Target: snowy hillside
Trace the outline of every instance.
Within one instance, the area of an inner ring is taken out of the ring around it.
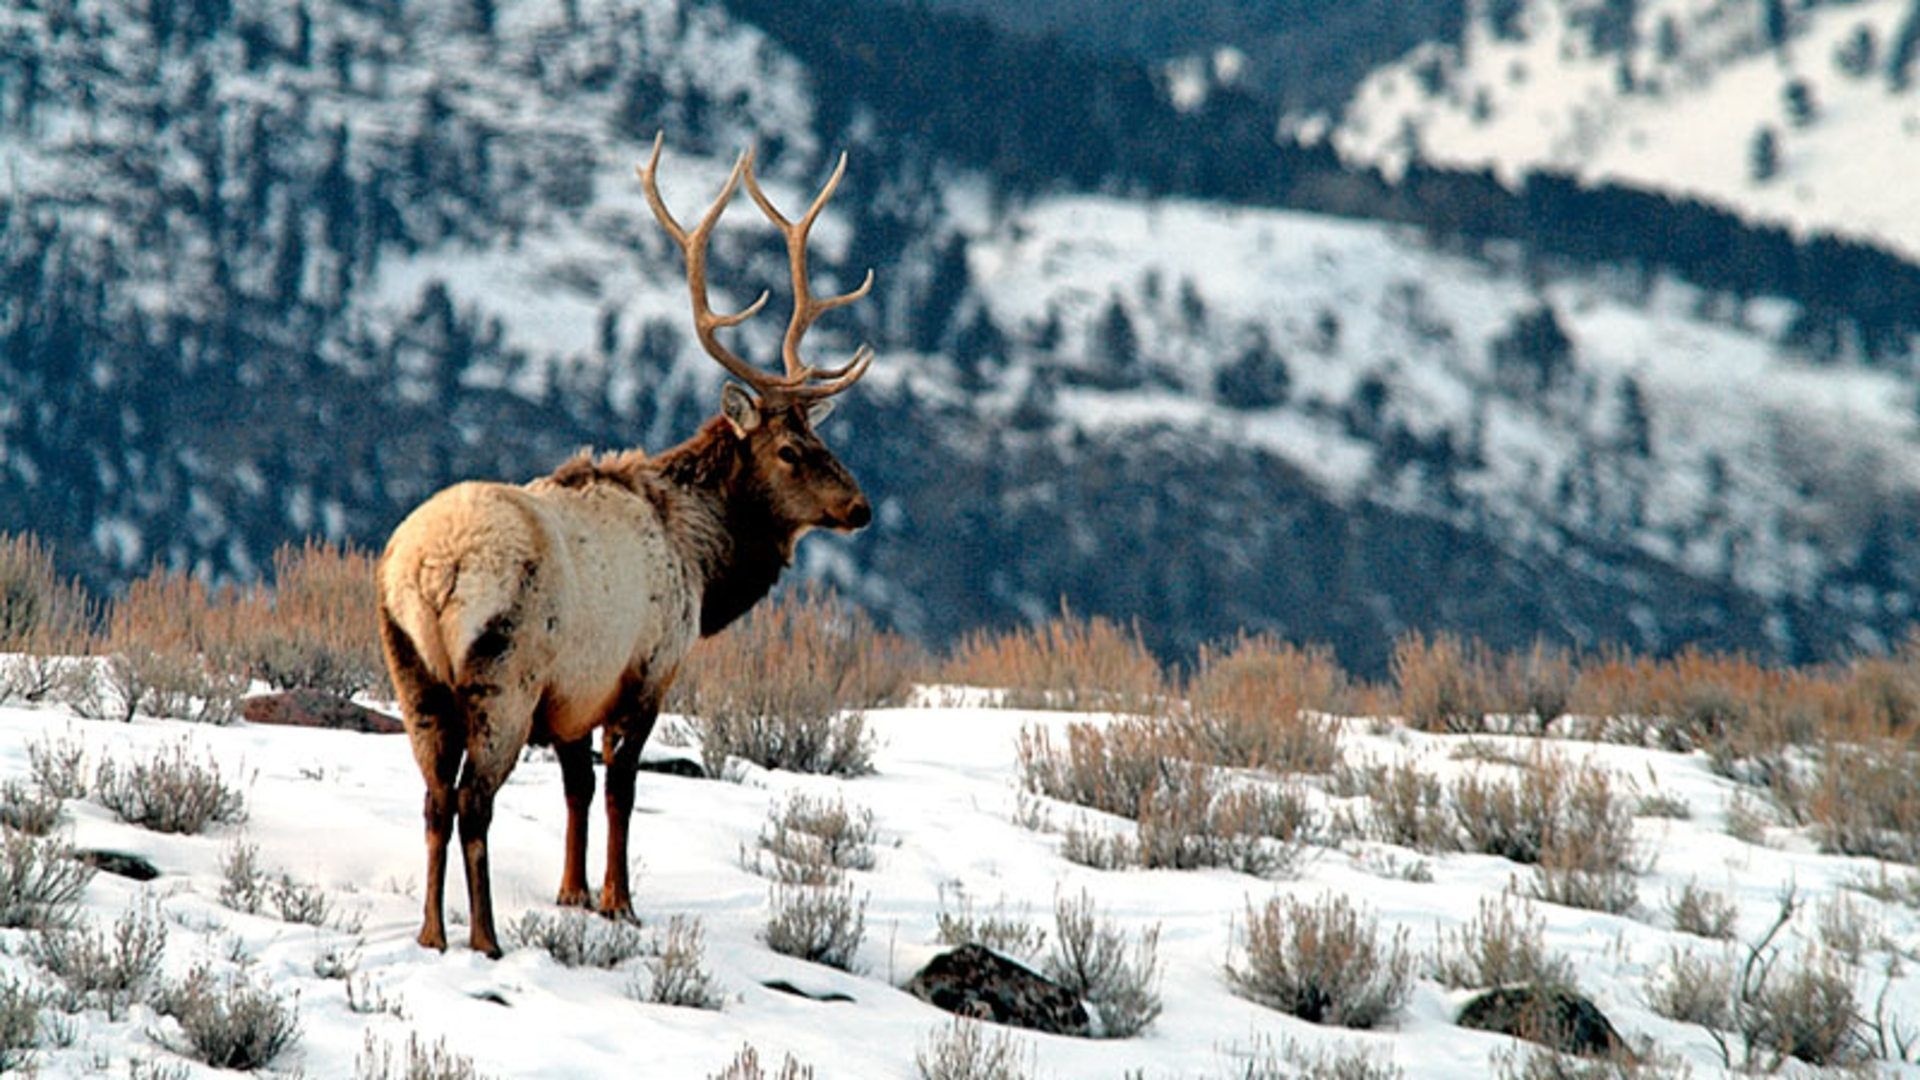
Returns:
[[[1492,168],[1510,183],[1528,169],[1550,167],[1596,181],[1619,181],[1693,196],[1802,232],[1828,232],[1887,244],[1911,256],[1920,253],[1920,194],[1906,179],[1920,169],[1920,89],[1915,86],[1920,10],[1908,0],[1865,0],[1855,3],[1789,3],[1784,0],[1646,0],[1621,4],[1584,0],[1477,3],[1460,45],[1425,45],[1364,81],[1331,136],[1344,155],[1397,167],[1411,154],[1433,163]]]
[[[518,947],[491,963],[457,944],[442,956],[416,946],[421,868],[419,780],[402,738],[299,729],[80,721],[62,711],[9,708],[0,714],[0,780],[26,783],[33,752],[84,746],[89,769],[110,758],[126,765],[177,745],[218,766],[245,793],[246,820],[181,837],[125,825],[93,799],[68,798],[59,832],[77,846],[145,855],[162,875],[145,885],[100,873],[82,895],[82,926],[104,930],[130,912],[157,911],[165,931],[161,981],[180,980],[197,964],[248,977],[297,1008],[301,1037],[267,1075],[355,1076],[365,1045],[441,1040],[490,1077],[711,1076],[749,1042],[772,1067],[788,1052],[826,1078],[904,1077],[949,1018],[899,987],[937,952],[936,916],[954,913],[957,888],[977,907],[1051,928],[1053,899],[1089,889],[1103,916],[1133,935],[1158,925],[1161,1016],[1137,1038],[1102,1040],[1011,1033],[1036,1078],[1238,1077],[1291,1041],[1304,1051],[1364,1052],[1415,1077],[1485,1077],[1513,1042],[1452,1024],[1468,993],[1435,981],[1432,958],[1527,869],[1497,856],[1423,853],[1350,835],[1307,848],[1295,871],[1269,880],[1223,869],[1096,871],[1061,857],[1062,836],[1016,824],[1036,811],[1016,795],[1015,738],[1025,726],[1058,730],[1075,717],[933,704],[944,692],[915,707],[868,714],[880,741],[876,775],[850,781],[751,771],[740,784],[643,774],[634,832],[638,915],[655,932],[679,915],[699,920],[706,934],[705,964],[724,1000],[717,1012],[642,1003],[629,994],[648,979],[643,957],[607,970],[563,967],[538,947]],[[1685,886],[1725,895],[1739,940],[1755,940],[1772,920],[1782,889],[1797,889],[1802,907],[1779,944],[1790,958],[1831,940],[1829,922],[1869,932],[1851,971],[1863,1003],[1885,990],[1889,1016],[1920,1016],[1920,976],[1883,977],[1886,959],[1920,947],[1915,911],[1842,888],[1886,873],[1880,863],[1817,854],[1805,831],[1775,827],[1729,837],[1729,821],[1755,813],[1749,795],[1709,771],[1705,757],[1551,739],[1547,751],[1602,768],[1643,806],[1632,835],[1647,865],[1636,904],[1620,915],[1534,903],[1546,945],[1633,1046],[1698,1077],[1723,1075],[1707,1029],[1659,1017],[1648,1004],[1681,950],[1717,957],[1722,944],[1676,932],[1667,908]],[[1243,966],[1247,912],[1278,896],[1314,900],[1347,895],[1390,936],[1404,931],[1417,976],[1407,1005],[1373,1032],[1317,1026],[1255,1005],[1231,992],[1222,965]],[[770,884],[749,868],[770,816],[797,791],[873,812],[873,868],[850,872],[867,927],[851,974],[777,955],[764,944]],[[502,793],[493,828],[494,889],[504,926],[552,908],[564,815],[557,767],[539,757],[524,762]],[[40,1076],[123,1075],[224,1076],[162,1048],[179,1030],[147,1003],[112,1014],[96,1006],[64,1018],[35,1053]],[[1350,764],[1411,762],[1438,776],[1515,777],[1533,739],[1429,736],[1355,719],[1339,740]],[[222,902],[233,851],[254,844],[259,869],[324,900],[328,915],[313,926]],[[1296,780],[1322,829],[1367,805],[1325,778]],[[46,989],[57,981],[29,960],[27,930],[0,930],[3,976]],[[1055,824],[1131,831],[1121,820],[1038,799]],[[810,994],[842,994],[851,1000],[813,1001],[766,987],[781,979]],[[462,910],[457,867],[448,896]]]

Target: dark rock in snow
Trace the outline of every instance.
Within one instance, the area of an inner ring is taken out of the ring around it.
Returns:
[[[294,690],[248,697],[242,704],[242,714],[249,723],[322,728],[380,734],[397,734],[405,730],[400,720],[335,695],[309,690]]]
[[[74,858],[103,872],[141,882],[152,881],[162,873],[150,860],[140,855],[104,850],[79,850],[74,852]]]
[[[832,1003],[850,1003],[856,1000],[849,995],[838,992],[826,992],[816,993],[805,990],[786,980],[776,979],[763,982],[763,986],[774,991],[814,1001]]]
[[[663,758],[641,761],[638,766],[641,771],[698,779],[707,779],[707,772],[699,762],[684,758]]]
[[[963,1016],[1049,1033],[1085,1037],[1091,1033],[1089,1017],[1084,1004],[1066,989],[1023,966],[976,944],[968,944],[937,956],[910,980],[905,988],[915,996],[946,1011]]]
[[[1626,1042],[1591,1000],[1566,987],[1532,985],[1497,988],[1472,999],[1462,1010],[1457,1021],[1462,1027],[1504,1034],[1539,1043],[1565,1053],[1603,1056],[1626,1052]]]

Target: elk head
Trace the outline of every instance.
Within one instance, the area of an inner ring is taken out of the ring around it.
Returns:
[[[853,532],[871,520],[871,506],[848,470],[814,431],[832,408],[831,398],[864,376],[875,354],[863,344],[846,364],[828,369],[814,368],[800,357],[803,337],[821,315],[866,296],[874,281],[871,269],[860,286],[844,294],[815,298],[810,288],[806,244],[811,229],[841,181],[846,165],[845,154],[802,218],[790,221],[770,202],[754,175],[752,150],[742,152],[722,190],[691,233],[674,220],[656,185],[662,142],[657,135],[649,161],[638,170],[646,198],[659,223],[683,252],[697,338],[707,353],[740,382],[723,386],[720,415],[738,444],[744,482],[751,486],[774,518],[799,533],[816,526]],[[753,200],[785,238],[795,301],[782,346],[784,376],[762,371],[735,354],[717,338],[716,330],[740,325],[765,306],[766,292],[740,312],[719,315],[710,307],[706,271],[707,248],[715,225],[743,180]]]

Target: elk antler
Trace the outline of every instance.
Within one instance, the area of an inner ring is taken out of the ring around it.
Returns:
[[[657,134],[649,161],[637,170],[648,202],[660,224],[684,253],[698,339],[709,354],[762,397],[798,401],[818,400],[843,391],[865,374],[874,352],[863,344],[845,366],[818,370],[803,363],[798,352],[801,340],[820,315],[865,296],[873,284],[872,270],[858,289],[842,295],[814,299],[808,281],[806,244],[810,229],[840,181],[847,161],[844,154],[829,181],[799,223],[787,221],[763,194],[754,175],[752,150],[741,153],[724,187],[691,234],[681,227],[669,212],[659,192],[656,176],[664,136]],[[795,291],[794,310],[783,343],[784,377],[761,371],[729,350],[716,336],[715,330],[738,325],[762,309],[769,296],[764,292],[746,308],[732,315],[715,314],[709,306],[706,276],[706,253],[713,229],[744,177],[750,196],[785,236]]]
[[[814,369],[802,360],[799,351],[801,340],[820,315],[858,300],[869,292],[875,279],[871,268],[858,288],[844,294],[815,299],[811,291],[806,247],[810,230],[842,180],[848,159],[843,152],[833,172],[806,212],[797,222],[789,221],[768,199],[758,182],[750,160],[744,177],[749,195],[785,237],[794,291],[794,309],[783,342],[782,354],[788,382],[796,384],[796,397],[823,398],[848,388],[864,374],[873,359],[873,351],[863,345],[846,365],[831,369]]]

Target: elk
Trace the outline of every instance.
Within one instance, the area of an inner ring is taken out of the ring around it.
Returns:
[[[595,784],[589,737],[601,730],[608,839],[597,910],[609,918],[632,918],[627,845],[638,760],[668,690],[696,639],[718,633],[768,593],[809,529],[858,530],[871,520],[870,504],[850,473],[815,433],[831,401],[865,375],[874,353],[863,345],[845,365],[820,370],[802,360],[801,342],[818,317],[867,294],[874,275],[846,294],[815,298],[809,286],[807,235],[844,175],[845,155],[802,218],[788,221],[760,189],[750,150],[740,155],[722,190],[691,233],[675,220],[658,191],[659,138],[638,176],[651,211],[683,255],[697,338],[707,354],[739,381],[724,384],[720,411],[688,440],[653,457],[634,449],[595,457],[584,452],[527,485],[466,481],[436,493],[398,524],[377,566],[381,642],[416,760],[425,780],[426,895],[419,944],[444,951],[443,896],[447,843],[457,820],[469,895],[471,948],[500,957],[491,904],[488,833],[495,796],[527,744],[552,744],[560,765],[568,820],[558,904],[591,907],[585,869],[589,806]],[[716,335],[759,312],[767,294],[735,314],[717,314],[709,306],[706,258],[712,231],[743,180],[753,200],[784,237],[795,298],[782,346],[784,376],[760,370],[731,351]]]

